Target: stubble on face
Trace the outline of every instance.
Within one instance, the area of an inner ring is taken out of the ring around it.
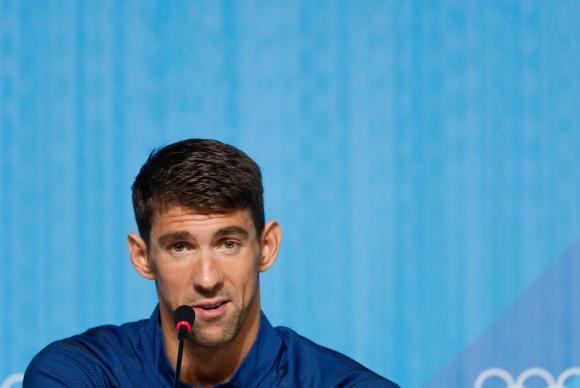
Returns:
[[[223,346],[233,341],[240,332],[247,319],[249,312],[254,305],[257,292],[257,286],[253,291],[245,306],[238,306],[228,293],[218,296],[223,296],[231,301],[228,314],[223,319],[209,320],[202,323],[199,320],[193,327],[187,338],[189,341],[198,346],[206,348],[215,348]],[[212,329],[211,325],[221,325],[222,327],[219,336],[212,335],[208,332]]]
[[[237,295],[232,290],[218,289],[214,293],[202,295],[198,294],[191,297],[179,305],[175,305],[165,298],[163,293],[157,293],[164,306],[170,306],[170,316],[173,317],[176,309],[182,304],[193,306],[199,301],[205,298],[222,298],[229,301],[228,311],[225,316],[214,319],[196,320],[191,331],[186,338],[188,340],[195,345],[206,348],[217,348],[226,345],[234,340],[240,332],[248,317],[248,314],[256,304],[256,300],[259,287],[259,278],[256,273],[255,283],[251,294],[244,305],[244,295]],[[216,326],[221,326],[220,333],[216,335],[215,332]],[[156,288],[159,290],[160,285],[156,279]]]
[[[260,244],[255,238],[249,237],[250,243],[253,247],[249,246],[243,249],[250,249],[251,255],[241,254],[230,268],[228,261],[222,262],[226,281],[216,281],[215,288],[200,284],[195,280],[190,284],[181,271],[188,271],[192,269],[176,266],[171,267],[173,262],[165,259],[167,253],[161,249],[156,249],[149,258],[153,269],[156,274],[155,278],[156,286],[161,308],[167,312],[163,316],[172,317],[178,306],[183,305],[195,306],[208,300],[223,300],[228,301],[224,313],[214,318],[201,317],[195,321],[192,330],[187,338],[192,343],[200,347],[211,348],[221,347],[235,340],[241,331],[245,330],[244,326],[248,320],[253,320],[255,315],[259,314],[259,276],[256,266],[261,256]],[[198,231],[193,229],[200,225],[199,218],[194,214],[191,218],[187,211],[184,217],[177,210],[177,217],[169,212],[164,215],[164,225],[170,224],[174,229],[189,230],[194,237]],[[242,221],[239,216],[233,223],[247,230],[253,227],[248,214],[243,214]],[[228,221],[221,226],[222,216],[211,216],[210,221],[218,224],[220,230],[226,229],[232,224]],[[211,222],[208,227],[203,224],[206,220],[207,215],[202,215],[201,224],[201,233],[209,228],[210,233],[214,233]],[[179,289],[185,289],[186,294],[178,298]],[[202,238],[201,244],[212,241],[214,237],[207,239]],[[156,265],[158,255],[164,256],[159,258],[163,264]],[[178,224],[179,228],[174,228],[174,224]],[[167,244],[157,244],[162,247]]]

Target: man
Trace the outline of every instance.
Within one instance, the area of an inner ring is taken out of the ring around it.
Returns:
[[[35,357],[27,369],[24,380],[24,387],[77,386],[119,386],[124,387],[171,386],[175,373],[178,345],[173,314],[179,305],[192,306],[196,317],[192,329],[185,340],[180,379],[181,385],[259,387],[397,386],[343,355],[320,346],[286,328],[273,328],[260,310],[259,273],[268,270],[275,261],[281,241],[281,227],[276,221],[265,222],[261,173],[256,163],[240,150],[217,141],[193,139],[172,144],[153,152],[141,169],[132,187],[133,203],[139,234],[131,233],[128,238],[131,261],[140,275],[155,281],[159,304],[149,319],[117,326],[103,326],[49,345]]]

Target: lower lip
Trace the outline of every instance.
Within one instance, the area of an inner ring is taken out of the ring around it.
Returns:
[[[218,317],[223,314],[226,309],[229,302],[225,302],[220,306],[216,308],[212,309],[204,309],[200,307],[194,307],[195,313],[196,313],[196,317],[203,318],[214,318]]]

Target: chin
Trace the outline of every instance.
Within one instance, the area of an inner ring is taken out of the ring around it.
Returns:
[[[199,346],[209,348],[214,348],[223,346],[231,342],[236,337],[234,336],[238,333],[226,332],[223,330],[205,330],[201,332],[194,332],[190,338],[193,343]]]

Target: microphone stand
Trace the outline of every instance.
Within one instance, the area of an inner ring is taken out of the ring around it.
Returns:
[[[192,307],[187,305],[182,305],[177,308],[174,313],[174,320],[176,323],[176,327],[178,335],[178,352],[176,364],[176,368],[175,377],[174,381],[173,388],[177,388],[179,384],[181,368],[183,353],[184,342],[185,336],[189,333],[192,328],[195,318],[195,313]]]
[[[186,330],[182,330],[182,328],[185,329],[185,327],[180,327],[178,333],[178,339],[179,343],[178,348],[178,353],[177,357],[175,377],[174,381],[173,388],[177,388],[179,383],[183,352],[184,341],[185,335],[187,332]]]

